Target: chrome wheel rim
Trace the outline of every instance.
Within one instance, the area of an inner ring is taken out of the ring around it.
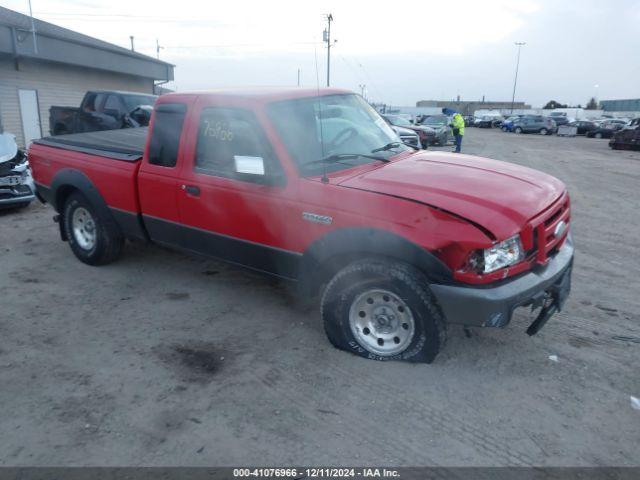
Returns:
[[[546,129],[542,128],[544,129],[541,129],[540,134],[543,135],[547,135],[547,133],[548,133]]]
[[[410,345],[415,333],[415,322],[411,311],[405,302],[395,294],[389,291],[380,289],[373,289],[360,294],[354,299],[349,312],[349,322],[352,333],[360,345],[367,350],[381,356],[392,356],[401,353]]]
[[[74,238],[79,246],[84,250],[91,250],[94,248],[96,241],[96,225],[94,219],[87,209],[83,207],[79,207],[72,213],[72,227]]]

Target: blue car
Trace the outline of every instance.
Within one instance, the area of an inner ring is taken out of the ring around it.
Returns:
[[[514,126],[514,121],[522,117],[524,115],[517,115],[509,117],[508,118],[504,120],[501,127],[502,131],[507,132],[513,132]]]

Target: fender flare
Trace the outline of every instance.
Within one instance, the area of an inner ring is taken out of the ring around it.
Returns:
[[[332,259],[343,259],[348,260],[370,256],[382,256],[404,262],[414,266],[423,272],[432,283],[453,283],[453,275],[449,267],[445,264],[432,253],[407,239],[394,233],[378,229],[357,227],[337,230],[328,233],[316,241],[304,252],[299,268],[299,292],[308,295],[313,295],[327,277],[335,273],[335,269],[345,267],[344,263],[337,265],[332,265]]]
[[[114,226],[120,231],[120,227],[113,216],[107,204],[95,186],[87,176],[82,172],[78,170],[69,168],[65,168],[56,173],[52,180],[50,190],[50,196],[51,202],[55,209],[60,215],[59,226],[62,239],[67,240],[64,228],[64,221],[63,214],[65,193],[69,188],[80,192],[103,219]]]

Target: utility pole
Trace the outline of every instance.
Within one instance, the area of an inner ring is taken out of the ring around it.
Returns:
[[[157,59],[159,59],[160,50],[163,49],[165,48],[159,45],[159,41],[160,40],[156,39],[156,47]]]
[[[300,77],[301,71],[299,67],[297,70],[297,86],[300,87]]]
[[[130,38],[131,47],[131,51],[135,51],[134,46],[134,36],[131,35]]]
[[[361,95],[366,101],[366,94],[365,96],[366,90],[366,85],[364,84],[359,84],[359,87],[361,91]]]
[[[330,60],[331,38],[331,23],[333,20],[332,14],[330,13],[326,16],[327,24],[327,28],[324,32],[324,39],[327,43],[327,87],[331,86],[330,85]]]
[[[513,113],[515,100],[515,97],[517,81],[519,66],[521,47],[527,44],[524,42],[515,42],[515,44],[518,48],[517,59],[515,75],[514,82],[513,92],[511,106],[511,113]]]

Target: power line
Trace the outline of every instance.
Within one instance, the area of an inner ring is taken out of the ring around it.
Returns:
[[[370,84],[376,92],[376,95],[378,95],[378,101],[382,101],[383,97],[383,96],[377,86],[376,82],[374,82],[372,77],[364,66],[359,60],[354,57],[354,58],[358,64],[358,66],[362,69],[363,73],[368,80],[368,82],[364,82]]]
[[[234,47],[232,48],[241,47],[255,47],[274,46],[280,44],[265,44],[263,41],[262,43],[242,44],[229,44],[207,45],[180,45],[166,46],[162,48],[169,49],[181,49],[204,48],[223,48]],[[286,42],[286,45],[316,45],[320,42]],[[285,43],[281,44],[285,46]]]

